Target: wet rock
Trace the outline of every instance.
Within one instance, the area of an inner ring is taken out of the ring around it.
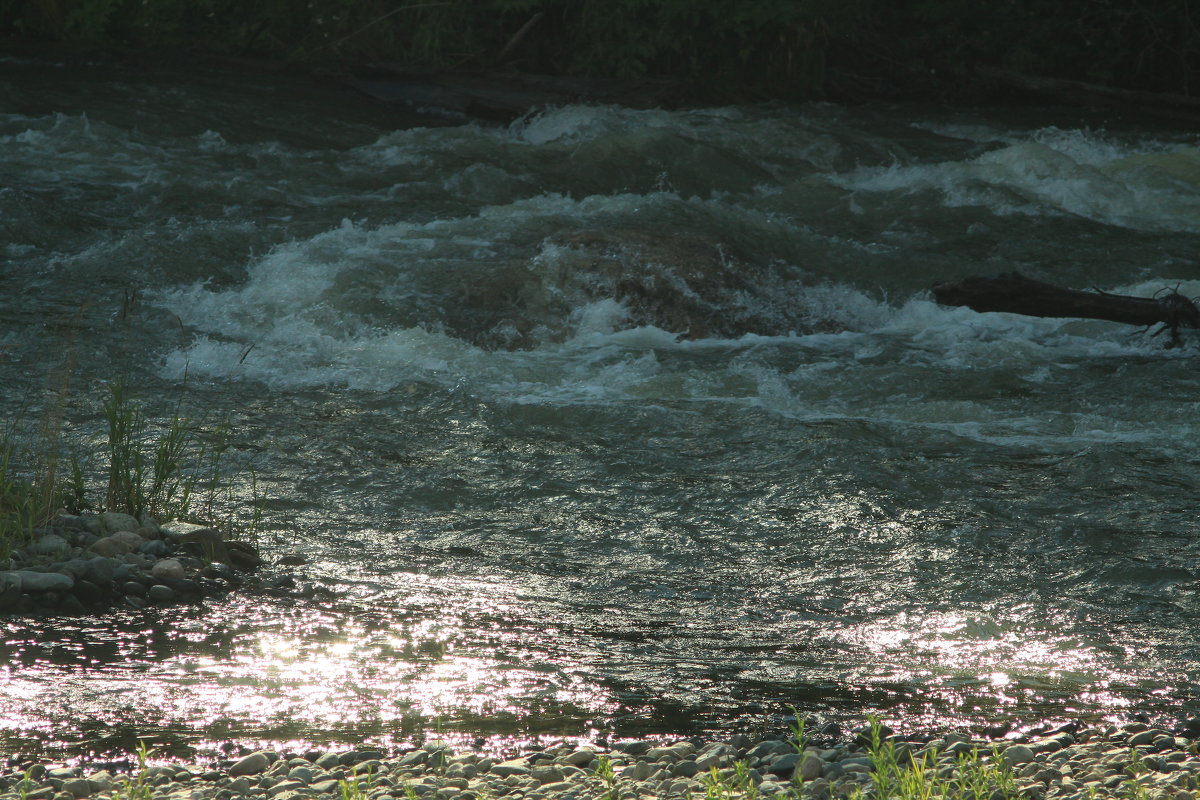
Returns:
[[[90,546],[89,550],[96,555],[107,557],[113,557],[125,555],[141,547],[144,541],[141,537],[131,531],[122,531],[103,537]]]
[[[152,540],[144,542],[142,546],[138,549],[140,553],[152,556],[152,557],[161,558],[167,555],[170,550],[169,546],[162,540]]]
[[[627,754],[633,756],[639,756],[647,753],[653,746],[650,742],[644,741],[618,741],[613,744],[613,749]]]
[[[19,576],[14,573],[8,572],[4,572],[0,574],[0,611],[6,611],[17,607],[21,597],[21,580]]]
[[[805,781],[810,781],[821,776],[824,768],[824,761],[818,754],[810,750],[806,750],[802,755],[797,765],[796,774]]]
[[[116,562],[113,559],[101,556],[95,556],[86,561],[87,567],[82,577],[91,582],[103,587],[113,585]]]
[[[151,575],[158,579],[170,578],[180,580],[187,578],[186,571],[178,559],[161,559],[154,564],[151,570]]]
[[[263,750],[249,754],[230,766],[228,773],[231,777],[245,776],[258,774],[264,772],[271,764],[271,760]]]
[[[97,585],[89,581],[82,579],[78,579],[75,584],[74,591],[74,595],[83,606],[97,606],[102,604],[106,598],[104,591]]]
[[[156,603],[168,603],[172,602],[176,599],[177,595],[174,589],[162,584],[154,584],[147,590],[147,596],[150,601]]]
[[[141,582],[135,581],[126,581],[120,585],[120,591],[126,595],[140,597],[144,597],[147,593],[147,586]]]
[[[252,547],[244,542],[227,542],[228,563],[239,569],[255,569],[265,564]]]
[[[45,598],[55,597],[53,601],[47,601],[47,606],[60,612],[64,612],[70,614],[81,614],[87,611],[87,609],[74,594],[46,593]]]
[[[13,573],[19,577],[22,592],[27,593],[71,591],[75,583],[75,579],[66,574],[55,572],[44,573],[24,570]]]
[[[59,535],[54,533],[49,533],[42,536],[32,543],[26,548],[28,552],[35,555],[48,556],[58,556],[69,550],[70,546],[66,539]]]
[[[199,555],[206,560],[224,562],[229,561],[229,553],[219,531],[215,528],[178,521],[172,521],[161,526],[163,536],[168,542],[176,545],[193,544],[197,545],[199,549]]]
[[[73,778],[64,781],[61,790],[77,798],[87,797],[91,795],[93,790],[91,784],[88,780],[81,778]]]
[[[143,526],[134,516],[119,512],[108,511],[99,514],[99,522],[102,530],[109,533],[124,532],[132,532]]]
[[[167,586],[176,592],[177,595],[186,596],[199,594],[201,590],[200,584],[190,579],[178,579],[167,577],[158,580],[158,583]]]
[[[204,567],[200,574],[204,577],[215,579],[230,580],[235,578],[235,574],[230,566],[224,563],[214,562]]]
[[[1006,763],[1011,767],[1028,763],[1033,761],[1035,757],[1033,750],[1028,746],[1020,744],[1013,744],[1006,748],[1003,753],[1003,757]]]

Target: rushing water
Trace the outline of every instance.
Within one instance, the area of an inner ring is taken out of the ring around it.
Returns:
[[[232,424],[236,481],[225,512],[263,508],[260,538],[269,556],[307,554],[301,577],[335,589],[337,601],[302,604],[263,597],[78,619],[0,619],[0,750],[106,751],[145,734],[179,751],[233,741],[396,742],[433,729],[468,738],[686,733],[769,723],[790,704],[819,720],[844,720],[875,710],[902,725],[955,725],[1195,709],[1200,682],[1197,352],[1118,324],[991,315],[936,306],[926,290],[935,281],[1014,270],[1071,287],[1151,295],[1167,286],[1200,295],[1200,148],[1192,131],[1064,109],[970,110],[822,105],[650,111],[578,106],[544,109],[510,125],[418,121],[344,92],[242,74],[151,75],[120,67],[9,61],[0,66],[0,401],[9,417],[52,418],[60,398],[68,437],[98,465],[105,381],[126,378],[161,422],[181,397],[196,425]]]

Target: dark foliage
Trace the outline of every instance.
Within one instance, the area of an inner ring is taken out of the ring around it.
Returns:
[[[1195,95],[1200,56],[1200,13],[1191,0],[1001,0],[985,3],[960,0],[631,0],[153,0],[0,0],[0,34],[23,39],[124,47],[187,46],[207,51],[334,66],[384,59],[418,68],[494,70],[627,78],[669,77],[693,86],[709,99],[735,99],[887,96],[962,99],[978,95],[977,65],[1133,89]]]

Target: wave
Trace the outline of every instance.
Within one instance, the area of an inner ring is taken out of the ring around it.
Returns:
[[[1020,139],[1004,134],[1002,145],[970,160],[864,167],[830,178],[837,185],[855,192],[915,192],[929,189],[938,192],[947,206],[984,206],[998,214],[1068,214],[1111,225],[1147,231],[1200,232],[1200,149],[1193,145],[1152,141],[1127,143],[1087,131],[1046,128]]]

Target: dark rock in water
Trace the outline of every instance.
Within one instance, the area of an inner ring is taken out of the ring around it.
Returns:
[[[227,542],[228,561],[232,566],[242,569],[254,569],[263,565],[264,563],[252,546],[242,542]]]
[[[100,586],[111,586],[114,580],[116,563],[111,559],[100,556],[96,556],[87,560],[87,568],[83,577]]]
[[[121,594],[130,595],[134,597],[145,597],[146,593],[146,584],[135,581],[127,581],[121,584]]]
[[[385,753],[377,750],[364,750],[360,751],[351,751],[344,754],[340,757],[341,763],[346,766],[351,766],[373,760],[377,760],[385,758]]]
[[[97,606],[102,604],[106,599],[106,594],[98,585],[86,580],[81,579],[76,581],[74,589],[74,596],[85,606]]]
[[[302,566],[308,564],[309,560],[305,556],[296,554],[289,554],[280,558],[275,562],[276,566]]]
[[[226,544],[220,534],[215,528],[183,522],[175,521],[164,524],[161,528],[167,541],[177,545],[192,545],[184,548],[202,558],[213,561],[228,561],[229,557]]]
[[[775,335],[841,329],[845,323],[814,318],[813,304],[802,302],[811,289],[798,269],[778,264],[756,251],[753,242],[730,242],[698,230],[648,230],[626,227],[576,231],[552,235],[542,243],[543,253],[482,277],[477,291],[459,307],[445,309],[444,322],[452,335],[483,347],[497,349],[531,349],[549,341],[564,341],[589,328],[617,330],[651,326],[692,339],[741,337],[746,334]],[[598,306],[590,319],[588,305],[608,301],[609,308]]]
[[[233,578],[234,574],[232,569],[228,564],[220,563],[213,563],[208,565],[202,570],[201,575],[206,578],[229,580]]]
[[[296,583],[293,577],[289,574],[280,574],[272,577],[266,581],[264,585],[270,588],[283,589],[292,589],[296,588]]]
[[[613,749],[627,754],[631,756],[637,756],[642,755],[649,751],[653,746],[650,742],[638,740],[633,741],[620,741],[613,743]]]
[[[79,614],[84,613],[88,610],[83,603],[73,594],[60,594],[55,607],[57,611],[73,614]]]
[[[164,585],[172,589],[178,595],[188,596],[195,595],[200,593],[200,584],[193,580],[184,578],[183,579],[177,578],[165,577],[160,579],[160,585]]]
[[[21,598],[21,582],[20,578],[10,573],[0,573],[0,611],[6,611],[17,607]]]
[[[75,583],[75,579],[68,575],[56,572],[38,572],[27,570],[15,572],[21,582],[21,591],[25,593],[50,592],[70,592]]]
[[[177,595],[174,589],[162,584],[156,584],[150,587],[147,594],[150,601],[156,603],[169,603],[174,601]]]

